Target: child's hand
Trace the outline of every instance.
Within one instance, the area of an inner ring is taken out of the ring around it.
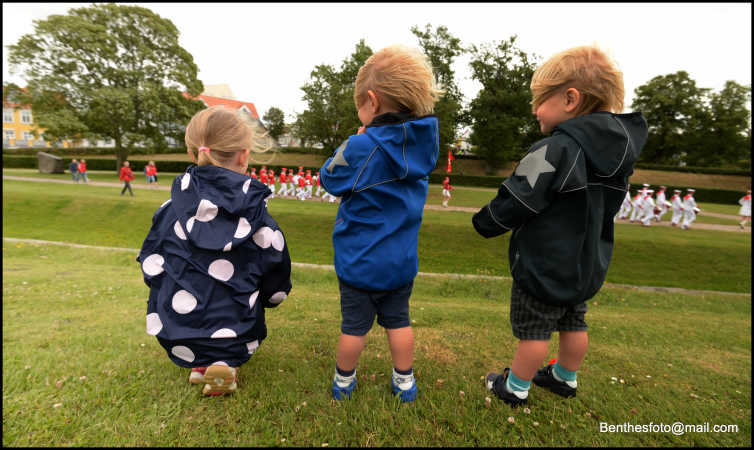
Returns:
[[[365,126],[362,126],[358,129],[357,134],[361,134],[365,133],[366,129]]]

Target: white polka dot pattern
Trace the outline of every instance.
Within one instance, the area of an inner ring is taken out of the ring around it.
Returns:
[[[189,233],[191,232],[195,221],[195,217],[192,217],[188,219],[186,224],[186,228]]]
[[[211,364],[212,365],[217,365],[224,366],[228,366],[228,364],[224,361],[217,361]]]
[[[262,227],[255,232],[252,238],[257,245],[262,248],[268,248],[271,244],[272,239],[274,234],[271,228],[264,226],[266,227]]]
[[[185,346],[175,346],[171,348],[171,353],[178,358],[188,362],[193,362],[195,358],[193,351],[189,348]]]
[[[163,266],[164,262],[163,256],[156,254],[151,254],[143,261],[142,266],[144,273],[150,276],[155,276],[163,272],[164,270]]]
[[[173,295],[172,300],[172,307],[177,313],[182,314],[188,314],[196,308],[197,304],[197,300],[192,294],[185,290],[179,290]]]
[[[226,252],[230,251],[232,248],[232,242],[229,242],[224,246],[223,251]]]
[[[187,238],[180,223],[177,219],[174,225],[174,231],[178,238],[182,240],[187,240]]]
[[[239,220],[236,230],[233,237],[236,238],[242,238],[248,235],[251,230],[251,226],[247,219],[242,216]]]
[[[183,191],[187,189],[189,185],[191,177],[189,173],[186,173],[182,176],[181,181],[181,190]]]
[[[282,232],[278,230],[276,230],[273,236],[271,241],[271,245],[278,251],[282,251],[284,247],[285,241],[284,243],[284,238]]]
[[[270,303],[277,304],[281,303],[283,300],[287,298],[287,294],[285,292],[279,291],[272,295],[269,300]]]
[[[218,212],[218,208],[215,204],[208,200],[202,199],[199,204],[195,215],[196,219],[202,222],[208,222],[215,218]]]
[[[221,281],[225,281],[229,280],[232,276],[234,272],[234,268],[231,262],[225,259],[217,259],[211,263],[208,269],[208,272],[210,276]]]
[[[158,313],[151,313],[146,316],[146,333],[155,336],[162,330],[163,326],[162,322],[159,317]]]
[[[258,340],[254,340],[254,341],[247,343],[248,353],[252,355],[259,346],[259,342]]]
[[[247,179],[243,185],[242,190],[245,195],[248,191],[251,181],[251,179]]]
[[[234,330],[227,328],[223,328],[214,332],[210,337],[214,339],[219,338],[233,338],[237,337],[237,335]]]
[[[249,303],[250,309],[253,309],[257,300],[257,299],[259,292],[258,290],[251,294],[251,295],[249,299]]]

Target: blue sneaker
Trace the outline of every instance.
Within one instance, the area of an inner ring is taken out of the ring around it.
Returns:
[[[412,402],[416,400],[418,391],[416,381],[413,374],[405,376],[393,376],[391,379],[393,391],[394,394],[399,395],[402,402]],[[409,387],[406,387],[409,383],[411,383]],[[396,385],[396,377],[398,381]],[[400,388],[405,387],[405,389]]]
[[[338,401],[343,400],[347,398],[350,399],[352,392],[356,388],[357,382],[355,376],[352,383],[345,387],[340,387],[334,379],[333,382],[332,391],[333,399]]]

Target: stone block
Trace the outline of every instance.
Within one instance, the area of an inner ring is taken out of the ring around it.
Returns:
[[[57,156],[48,153],[42,152],[37,152],[39,172],[42,173],[64,173],[64,164],[63,159]]]

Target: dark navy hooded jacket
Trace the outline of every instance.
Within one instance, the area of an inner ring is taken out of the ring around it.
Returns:
[[[617,114],[599,112],[570,119],[555,127],[551,136],[533,144],[510,177],[503,182],[496,197],[473,216],[472,222],[478,233],[488,238],[513,230],[509,246],[509,261],[512,278],[526,291],[544,303],[561,306],[578,304],[594,296],[603,284],[611,258],[614,240],[614,218],[625,196],[634,165],[647,139],[647,123],[641,113]]]
[[[141,264],[145,282],[150,288],[146,321],[147,333],[156,336],[173,362],[182,367],[207,366],[219,361],[235,367],[246,362],[266,336],[264,309],[277,306],[290,293],[290,259],[284,235],[267,211],[266,199],[272,192],[258,180],[218,166],[191,166],[173,181],[170,198],[154,214],[152,225],[137,259]]]
[[[438,123],[436,116],[415,117],[409,114],[388,113],[376,117],[363,134],[353,135],[340,145],[320,170],[320,182],[326,191],[341,198],[332,236],[334,249],[334,265],[338,277],[347,284],[360,289],[375,291],[392,290],[412,282],[418,271],[418,234],[428,190],[428,176],[434,168],[439,154]]]

